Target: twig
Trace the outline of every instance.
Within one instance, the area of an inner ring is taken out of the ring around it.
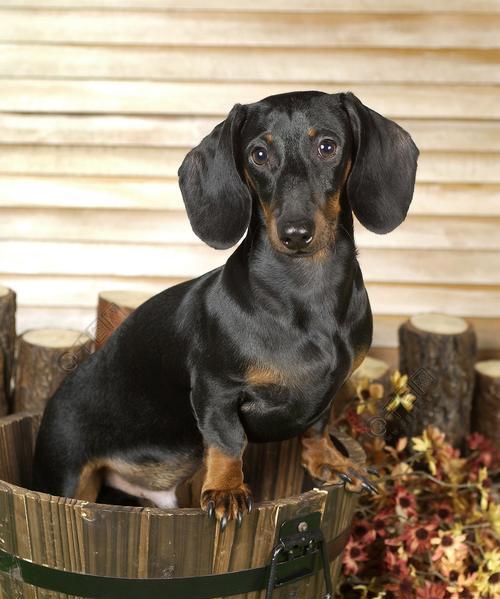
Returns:
[[[447,483],[438,479],[430,474],[426,472],[422,471],[414,471],[409,473],[404,473],[396,475],[388,475],[384,477],[380,477],[379,481],[387,481],[398,478],[410,477],[414,476],[418,477],[421,476],[426,478],[434,482],[439,485],[447,488],[464,489],[477,489],[477,484],[474,483],[460,484]]]

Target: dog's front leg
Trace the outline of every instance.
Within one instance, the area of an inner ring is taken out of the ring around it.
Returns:
[[[202,488],[201,501],[201,506],[210,516],[215,515],[221,524],[221,529],[225,528],[229,519],[235,519],[240,526],[244,512],[252,510],[253,500],[250,490],[244,482],[241,457],[228,455],[215,446],[208,446],[205,450],[205,465],[206,471]]]
[[[325,484],[333,484],[344,485],[350,491],[357,492],[366,491],[370,493],[377,493],[377,487],[370,481],[368,473],[364,469],[342,454],[335,446],[330,437],[328,424],[329,412],[324,415],[301,435],[302,450],[301,455],[302,464],[308,471],[313,478]]]
[[[220,382],[204,378],[203,383],[196,386],[192,391],[191,399],[196,418],[205,443],[204,460],[205,471],[200,502],[202,507],[210,516],[219,519],[222,531],[230,519],[234,519],[240,526],[244,512],[250,512],[253,505],[252,493],[244,481],[242,457],[246,444],[246,436],[239,417],[238,409],[239,403],[237,391]]]

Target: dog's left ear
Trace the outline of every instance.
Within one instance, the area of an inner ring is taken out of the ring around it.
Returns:
[[[354,150],[354,161],[347,183],[346,189],[351,208],[360,222],[368,229],[379,234],[388,233],[402,223],[406,216],[413,195],[419,151],[408,133],[394,122],[384,117],[367,107],[352,93],[342,94],[342,100],[350,121],[353,134]]]
[[[225,121],[216,126],[212,132],[202,140],[200,144],[188,153],[178,171],[180,188],[192,228],[196,235],[209,245],[217,249],[226,249],[236,244],[248,227],[251,215],[251,196],[249,190],[238,172],[237,159],[239,135],[245,118],[245,107],[237,104],[232,109]]]

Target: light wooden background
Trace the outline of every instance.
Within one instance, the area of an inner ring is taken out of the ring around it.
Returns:
[[[186,151],[217,123],[235,102],[253,101],[272,93],[297,89],[352,90],[369,106],[407,127],[421,149],[417,188],[411,214],[402,228],[385,237],[357,229],[360,257],[376,317],[375,345],[383,355],[394,357],[397,325],[410,314],[422,311],[443,311],[468,317],[477,325],[483,356],[500,353],[500,0],[153,0],[0,0],[0,283],[15,288],[19,296],[19,329],[46,325],[86,327],[93,321],[98,290],[127,288],[156,291],[185,278],[195,276],[223,262],[227,254],[204,247],[191,232],[176,182],[176,171]]]

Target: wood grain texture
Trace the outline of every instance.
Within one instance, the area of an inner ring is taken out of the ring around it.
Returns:
[[[163,116],[159,115],[139,116],[30,114],[0,113],[0,144],[84,146],[180,147],[186,150],[194,146],[222,120],[223,116]],[[482,153],[491,151],[500,152],[500,123],[476,120],[471,121],[449,120],[399,119],[399,124],[410,132],[415,142],[421,150],[431,150],[457,152],[468,152],[476,150]]]
[[[95,208],[162,209],[182,209],[183,203],[177,181],[172,179],[156,179],[130,178],[124,179],[110,178],[70,177],[61,178],[55,177],[32,177],[25,175],[0,177],[0,206],[19,207],[23,206]]]
[[[230,250],[221,251],[208,248],[198,243],[158,245],[145,243],[137,244],[125,243],[0,240],[0,272],[4,274],[61,275],[82,275],[143,277],[196,277],[224,263],[230,255]],[[475,250],[405,249],[404,253],[397,249],[379,248],[365,248],[360,251],[359,259],[366,282],[397,283],[483,285],[500,285],[500,269],[499,252],[491,250]],[[391,265],[388,269],[381,271],[380,263]]]
[[[0,207],[0,239],[17,240],[88,241],[135,243],[143,243],[146,238],[150,244],[203,244],[193,232],[186,213],[182,210],[129,210],[107,209],[16,208],[12,209]],[[500,218],[452,217],[410,215],[400,227],[387,236],[376,235],[366,230],[356,220],[355,227],[355,239],[359,248],[374,248],[413,249],[500,250],[500,238],[496,235],[500,225]]]
[[[14,363],[16,332],[16,295],[14,291],[6,287],[0,286],[0,417],[8,413],[11,409],[12,397],[12,379]]]
[[[381,13],[410,13],[419,12],[432,13],[436,12],[449,13],[461,12],[484,13],[500,13],[500,5],[499,0],[476,0],[472,3],[468,0],[396,0],[336,0],[334,4],[329,0],[269,0],[265,3],[257,3],[251,0],[235,0],[229,5],[223,0],[165,0],[83,0],[78,3],[78,9],[88,8],[111,9],[176,10],[203,10],[230,11],[239,10],[245,12],[279,12],[292,10],[296,12],[346,12]],[[67,0],[44,0],[37,2],[30,0],[2,0],[0,7],[30,8],[37,8],[41,7],[70,9],[76,6]]]
[[[0,112],[40,113],[153,114],[207,115],[226,114],[236,102],[247,103],[257,101],[269,95],[311,89],[311,83],[233,83],[221,82],[216,85],[209,82],[159,82],[143,81],[139,87],[137,82],[109,80],[64,80],[48,79],[40,80],[28,79],[10,80],[2,80],[2,93],[0,97]],[[493,85],[470,86],[466,85],[446,85],[438,86],[426,84],[410,85],[370,85],[326,82],[320,86],[323,92],[333,93],[350,90],[360,97],[366,105],[389,117],[397,118],[484,119],[500,119],[500,106],[497,100],[499,90]]]
[[[476,363],[475,368],[475,388],[473,404],[472,421],[472,430],[480,433],[484,435],[492,441],[496,449],[500,451],[500,360],[490,360]]]
[[[436,311],[449,313],[455,316],[497,318],[500,301],[500,286],[467,285],[415,284],[383,283],[368,282],[367,287],[373,311],[378,315],[389,316],[394,313],[410,316],[417,313]],[[152,295],[183,281],[186,278],[171,278],[163,276],[149,277],[101,276],[29,275],[14,274],[1,276],[2,281],[8,286],[17,290],[18,300],[23,307],[29,307],[52,310],[67,307],[90,309],[95,306],[97,294],[104,288],[115,290],[125,289],[137,292],[146,292]]]
[[[39,329],[27,332],[20,336],[18,353],[15,370],[15,391],[14,412],[41,411],[69,372],[73,371],[76,367],[88,357],[93,350],[93,341],[87,334],[63,329]]]
[[[113,290],[109,291],[100,292],[98,296],[96,330],[95,340],[96,348],[100,348],[114,331],[136,308],[152,296],[146,292],[125,290]]]
[[[465,12],[491,13],[500,12],[500,5],[499,0],[476,0],[472,3],[468,0],[396,0],[338,0],[334,3],[329,0],[269,0],[264,4],[249,0],[235,0],[229,5],[223,0],[166,0],[83,0],[78,3],[78,8],[120,9],[168,10],[207,10],[228,11],[240,10],[245,12],[278,11],[311,12],[346,12],[385,13],[401,13],[421,11],[427,13],[440,12],[444,13]],[[34,7],[64,8],[69,9],[74,8],[74,4],[66,0],[44,0],[37,2],[30,0],[2,0],[0,7]]]
[[[410,386],[416,397],[412,410],[406,413],[401,409],[405,417],[400,422],[401,431],[409,436],[419,436],[428,424],[436,426],[447,435],[447,439],[456,447],[461,446],[470,430],[470,424],[474,383],[474,364],[476,360],[477,345],[476,334],[472,326],[462,319],[449,317],[445,315],[422,315],[421,320],[411,319],[402,324],[399,330],[399,341],[400,357],[399,370],[409,376]],[[424,320],[433,324],[424,327]],[[439,326],[435,326],[436,320]]]
[[[10,277],[2,277],[2,281],[8,285],[16,288],[18,297],[24,306],[45,306],[61,307],[70,305],[90,308],[95,307],[98,294],[104,289],[111,291],[120,291],[125,289],[129,292],[145,293],[152,295],[185,280],[184,278],[155,277],[149,278],[145,277],[133,278],[124,277],[72,276],[48,276],[14,275]]]
[[[356,234],[377,320],[375,339],[383,351],[396,345],[395,327],[411,313],[435,309],[479,319],[480,346],[486,351],[500,350],[500,341],[493,339],[498,320],[500,200],[500,105],[498,98],[500,54],[500,0],[336,0],[270,0],[266,3],[187,0],[84,0],[76,5],[64,0],[0,0],[0,81],[0,283],[11,285],[17,276],[20,282],[21,330],[31,323],[82,322],[98,290],[117,287],[158,291],[163,284],[195,276],[223,262],[227,256],[202,246],[189,229],[175,174],[185,152],[221,121],[235,102],[248,102],[293,89],[353,90],[366,104],[408,129],[421,150],[416,191],[407,223],[386,237],[377,237],[358,227]],[[45,289],[36,289],[37,281],[49,284]]]
[[[172,148],[109,146],[69,146],[0,144],[0,174],[57,176],[128,177],[176,178],[178,170],[187,152],[187,148]],[[479,153],[427,151],[423,151],[419,158],[419,167],[417,173],[417,182],[500,183],[500,170],[496,168],[500,162],[500,152]]]
[[[467,317],[467,321],[475,329],[478,340],[478,349],[482,351],[483,355],[494,356],[498,346],[498,336],[500,332],[499,318]],[[375,328],[373,344],[374,347],[389,348],[398,346],[398,328],[408,319],[408,315],[375,315]]]
[[[3,11],[0,23],[0,42],[28,42],[98,44],[217,46],[328,47],[478,48],[500,48],[498,34],[500,15],[492,14],[404,14],[316,14],[283,12],[278,19],[269,13],[209,12],[183,12],[169,11],[152,13],[148,11],[53,10],[49,9],[29,10],[13,9]]]
[[[285,498],[274,497],[257,503],[252,513],[245,518],[239,530],[232,522],[224,533],[198,508],[165,510],[92,504],[28,491],[31,479],[31,459],[39,418],[22,413],[0,420],[0,526],[4,550],[34,562],[65,570],[108,576],[137,577],[192,576],[266,566],[276,539],[277,530],[284,520],[315,511],[322,513],[322,527],[326,539],[332,539],[350,524],[357,502],[357,496],[342,489],[327,487],[302,491],[301,463],[290,463],[298,457],[296,447],[290,444],[278,450],[273,446],[268,448],[270,459],[265,470],[260,467],[259,480],[254,479],[255,484],[265,487],[269,478],[275,485],[275,493],[287,488],[292,494]],[[285,599],[292,592],[305,599],[315,599],[321,593],[322,575],[320,571],[316,576],[276,591],[275,597]],[[364,463],[364,455],[360,447],[343,434],[335,433],[356,464]],[[5,587],[23,592],[27,586],[4,576]],[[263,599],[265,592],[248,595],[238,595],[236,599]],[[339,564],[338,560],[330,565],[332,573],[337,576]],[[38,590],[35,598],[45,597]],[[252,460],[254,456],[248,451],[247,459]],[[256,494],[262,494],[257,485]]]
[[[25,175],[0,176],[0,207],[21,207],[112,208],[139,210],[183,210],[184,206],[176,179],[96,177],[52,177],[29,176]],[[464,216],[500,216],[500,184],[477,184],[417,183],[409,214],[422,215]]]
[[[20,332],[35,327],[51,327],[56,322],[62,327],[93,331],[95,324],[95,307],[61,306],[29,306],[18,306],[18,322],[22,323],[19,327]],[[396,348],[398,344],[398,327],[408,319],[408,314],[394,314],[392,310],[390,314],[374,314],[374,333],[372,347],[372,351],[381,351],[383,356],[386,351]],[[487,359],[497,357],[499,352],[498,347],[498,340],[500,333],[500,320],[496,317],[484,317],[468,317],[467,321],[471,323],[476,330],[478,338],[478,348],[481,352],[481,359]]]
[[[48,73],[55,79],[117,79],[166,81],[170,80],[231,81],[303,82],[305,72],[311,84],[339,83],[444,83],[459,84],[465,81],[478,84],[499,83],[500,50],[487,49],[444,49],[423,51],[419,48],[369,48],[369,60],[366,60],[367,49],[314,48],[294,47],[284,49],[257,47],[251,49],[239,47],[204,47],[202,51],[195,47],[123,46],[94,46],[62,44],[4,43],[0,55],[0,76],[7,79],[28,78],[46,78]]]

